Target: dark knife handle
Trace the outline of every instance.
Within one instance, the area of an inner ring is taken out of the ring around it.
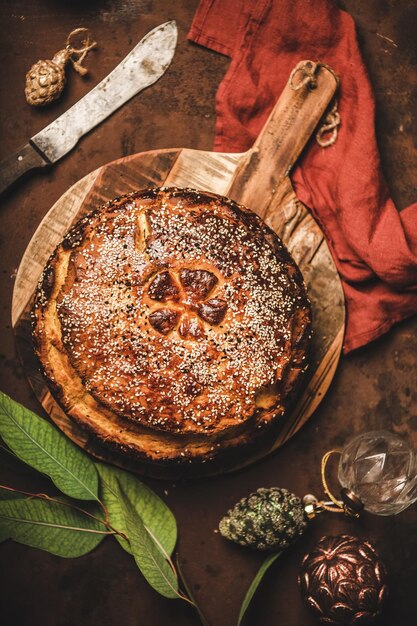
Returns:
[[[42,156],[29,142],[16,152],[0,162],[0,195],[14,183],[24,175],[31,170],[41,168],[50,165],[49,161]]]

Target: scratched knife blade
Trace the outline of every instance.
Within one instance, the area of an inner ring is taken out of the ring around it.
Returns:
[[[28,143],[15,153],[0,162],[0,194],[28,171],[53,164],[75,147],[81,137],[90,131],[142,90],[156,82],[165,72],[169,66],[174,55],[177,39],[177,29],[175,21],[169,21],[155,28],[147,34],[110,74],[67,111],[30,139]]]

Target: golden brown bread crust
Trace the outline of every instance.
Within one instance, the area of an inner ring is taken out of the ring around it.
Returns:
[[[44,271],[35,296],[33,336],[35,349],[50,390],[69,416],[104,444],[134,458],[162,463],[206,460],[234,448],[247,447],[284,414],[306,368],[311,329],[311,314],[301,274],[280,239],[255,214],[224,197],[187,189],[163,188],[139,191],[111,202],[78,222],[55,249]]]

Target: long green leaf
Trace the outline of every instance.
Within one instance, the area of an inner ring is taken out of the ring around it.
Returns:
[[[123,504],[120,500],[120,486],[123,492],[135,509],[147,529],[160,544],[168,555],[172,555],[177,539],[177,529],[175,517],[165,503],[149,488],[134,476],[118,468],[100,463],[95,463],[100,477],[100,497],[108,512],[110,525],[127,535]],[[115,536],[125,550],[131,553],[129,543],[120,536]]]
[[[163,596],[171,599],[179,597],[178,582],[177,576],[168,562],[160,548],[148,532],[145,527],[141,518],[119,485],[119,491],[118,498],[121,503],[130,546],[133,556],[138,567],[145,578],[154,589]]]
[[[107,533],[103,524],[63,504],[37,499],[21,499],[0,502],[0,538],[9,538],[17,542],[43,550],[59,556],[68,558],[81,556],[93,550],[103,539]]]
[[[268,556],[262,564],[251,584],[246,594],[240,610],[238,621],[238,626],[240,626],[248,608],[265,574],[272,564],[282,553],[282,551],[277,553],[273,553]]]
[[[63,493],[76,499],[89,500],[96,500],[98,496],[98,476],[94,464],[87,455],[83,452],[64,435],[48,422],[10,398],[0,391],[0,435],[11,450],[23,461],[32,467],[49,476],[54,483]]]

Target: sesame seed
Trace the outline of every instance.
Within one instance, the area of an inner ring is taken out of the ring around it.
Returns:
[[[89,220],[89,236],[71,248],[71,262],[73,268],[57,300],[57,310],[62,329],[63,341],[72,363],[95,398],[113,408],[117,414],[154,428],[181,431],[217,430],[225,419],[228,424],[239,424],[251,417],[256,409],[256,395],[259,389],[274,384],[284,376],[290,360],[294,317],[299,308],[307,308],[305,293],[298,276],[288,270],[289,256],[279,238],[270,243],[270,232],[255,215],[243,216],[235,203],[215,200],[208,204],[204,197],[191,207],[171,190],[161,190],[150,204],[131,197],[114,210],[111,204]],[[151,281],[159,271],[168,272],[181,291],[180,271],[189,268],[200,269],[215,275],[217,282],[208,296],[200,301],[175,296],[162,302],[152,299],[148,291]],[[151,313],[164,309],[177,312],[179,318],[167,332],[160,332],[151,325]],[[201,305],[215,301],[227,303],[224,318],[218,325],[201,316]],[[181,321],[189,319],[202,335],[183,338],[179,331]]]

